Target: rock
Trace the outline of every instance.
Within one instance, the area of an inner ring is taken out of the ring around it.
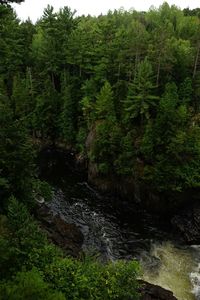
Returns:
[[[176,232],[180,235],[181,235],[184,240],[187,244],[200,244],[200,204],[196,202],[196,203],[186,208],[179,214],[173,217],[171,222]]]
[[[41,196],[38,196],[36,200],[36,203],[37,201],[40,205],[41,204],[45,203],[45,199]]]
[[[139,284],[141,285],[139,289],[139,293],[141,293],[141,300],[177,300],[177,299],[173,294],[172,292],[165,289],[159,286],[151,284],[142,280],[139,280]]]
[[[60,215],[54,215],[53,213],[46,204],[41,204],[43,205],[38,206],[36,210],[36,217],[47,234],[48,238],[54,243],[64,250],[65,254],[70,255],[74,257],[79,257],[84,238],[82,233],[80,229],[74,224],[69,224],[65,222]]]

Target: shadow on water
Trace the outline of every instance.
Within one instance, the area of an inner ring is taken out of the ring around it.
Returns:
[[[200,248],[190,247],[183,247],[176,241],[170,230],[170,224],[164,220],[158,218],[147,213],[139,206],[122,199],[108,195],[103,195],[87,183],[87,176],[85,171],[78,168],[75,163],[75,155],[72,153],[49,148],[41,152],[39,159],[41,177],[49,182],[53,188],[54,192],[54,196],[52,201],[48,205],[55,213],[59,213],[68,223],[74,223],[80,228],[84,235],[84,240],[83,251],[91,253],[99,253],[103,260],[130,259],[135,258],[139,260],[142,266],[144,273],[144,279],[150,282],[172,290],[179,300],[190,300],[199,299],[200,289],[199,290],[200,280],[199,272],[200,252]],[[196,298],[191,292],[193,288]]]
[[[72,205],[78,201],[83,205],[87,205],[92,210],[96,210],[100,212],[110,219],[114,219],[117,224],[122,228],[126,230],[129,229],[147,238],[156,236],[157,239],[172,238],[170,222],[147,213],[139,205],[121,198],[121,199],[115,196],[101,193],[96,189],[87,183],[87,174],[84,170],[80,170],[75,163],[75,157],[74,153],[49,148],[41,152],[39,159],[40,171],[41,177],[49,182],[54,189],[56,195],[58,191],[62,192],[62,197],[64,197],[66,201]]]

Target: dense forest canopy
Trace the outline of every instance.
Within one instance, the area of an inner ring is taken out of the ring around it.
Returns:
[[[11,8],[1,5],[1,47],[0,74],[2,105],[7,105],[15,122],[22,122],[32,137],[54,141],[61,141],[86,154],[91,162],[96,165],[99,173],[107,176],[114,173],[118,176],[133,176],[157,190],[163,191],[167,190],[178,191],[199,186],[200,182],[199,164],[200,154],[199,142],[200,52],[200,28],[199,9],[191,10],[187,9],[183,10],[165,3],[157,9],[152,8],[147,12],[117,10],[97,17],[86,16],[76,17],[74,12],[67,6],[55,13],[52,7],[48,6],[40,20],[34,26],[31,21],[19,22]],[[93,139],[89,149],[85,148],[87,136],[93,131]]]
[[[166,2],[157,9],[153,7],[147,12],[116,10],[97,17],[87,16],[77,16],[68,6],[55,13],[51,5],[46,8],[42,17],[35,25],[29,20],[21,23],[10,6],[0,5],[0,57],[0,72],[1,110],[7,112],[11,125],[22,126],[22,131],[34,139],[48,140],[53,143],[61,142],[81,153],[94,165],[100,176],[134,177],[140,182],[159,192],[172,191],[178,192],[192,188],[198,188],[200,184],[199,162],[200,156],[199,138],[200,56],[200,24],[199,9],[190,10],[187,8],[182,11],[174,5],[170,7]],[[9,178],[16,175],[1,167],[1,181],[5,188],[9,186]],[[6,142],[2,149],[2,153],[6,152]],[[5,128],[4,138],[8,129]],[[14,134],[10,129],[8,134]],[[3,153],[0,160],[4,160]],[[16,135],[16,141],[20,140]]]
[[[179,192],[200,188],[200,9],[191,10],[187,8],[183,10],[165,3],[157,9],[153,7],[147,12],[116,10],[97,17],[87,16],[78,16],[67,6],[57,12],[49,5],[40,20],[34,25],[30,20],[21,22],[8,4],[15,1],[0,0],[0,190],[1,212],[7,215],[0,218],[0,261],[1,271],[0,291],[5,299],[30,299],[32,294],[38,299],[103,299],[124,299],[137,299],[136,286],[136,275],[138,268],[136,263],[101,266],[97,263],[75,261],[67,258],[63,259],[63,254],[46,240],[28,211],[33,205],[35,198],[42,195],[51,197],[47,184],[38,180],[38,172],[35,163],[35,141],[39,140],[52,143],[57,142],[82,154],[96,169],[99,175],[107,177],[114,175],[119,178],[132,178],[158,192]],[[125,278],[131,278],[129,283]]]

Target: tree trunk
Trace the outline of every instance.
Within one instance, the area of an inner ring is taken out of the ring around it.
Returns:
[[[135,68],[134,72],[135,70],[134,75],[134,79],[135,77],[137,72],[137,68],[139,57],[139,52],[137,48],[135,59]]]
[[[200,42],[199,42],[197,50],[197,54],[196,55],[194,68],[193,73],[193,78],[195,78],[197,70],[198,63],[199,61],[200,47]]]
[[[157,74],[156,81],[156,85],[158,88],[159,84],[160,74],[161,60],[161,54],[159,54],[158,63]]]
[[[119,81],[121,69],[121,66],[119,62],[118,69],[118,81]]]

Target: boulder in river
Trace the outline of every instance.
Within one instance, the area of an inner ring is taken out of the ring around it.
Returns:
[[[172,292],[165,289],[159,286],[151,284],[142,280],[139,280],[140,287],[139,289],[139,293],[141,293],[141,300],[177,300],[177,299],[173,294]]]
[[[80,253],[84,238],[82,233],[80,229],[74,224],[69,224],[65,222],[60,215],[56,214],[55,216],[53,213],[50,209],[46,204],[38,205],[38,206],[36,210],[36,217],[39,221],[41,225],[42,229],[44,229],[47,234],[48,238],[54,243],[64,250],[65,253],[74,257],[78,257]]]

